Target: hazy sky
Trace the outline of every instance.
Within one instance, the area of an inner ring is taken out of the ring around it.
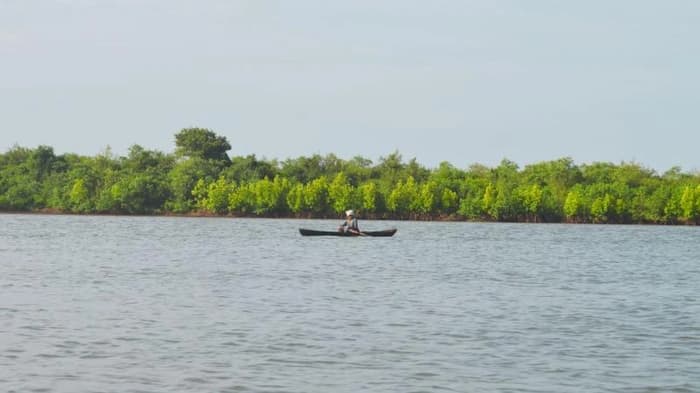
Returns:
[[[695,0],[651,1],[628,0],[548,1],[498,0],[466,1],[353,0],[349,1],[307,0],[268,1],[100,0],[0,0],[0,148],[3,152],[15,144],[32,147],[42,144],[53,146],[58,153],[71,152],[93,155],[110,145],[116,154],[125,154],[132,143],[168,152],[174,150],[174,134],[184,127],[207,127],[228,138],[233,147],[231,155],[255,154],[261,157],[282,159],[304,155],[334,153],[345,159],[360,155],[375,160],[396,150],[430,167],[447,160],[462,169],[475,162],[493,166],[506,157],[521,165],[570,155],[578,163],[597,161],[635,161],[661,172],[677,164],[685,170],[700,169],[700,2]]]

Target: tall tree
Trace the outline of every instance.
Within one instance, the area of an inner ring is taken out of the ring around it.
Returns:
[[[197,128],[187,128],[182,130],[175,135],[176,143],[176,154],[192,158],[196,157],[206,159],[219,160],[229,162],[231,161],[226,152],[232,148],[225,136],[219,136],[209,129]]]

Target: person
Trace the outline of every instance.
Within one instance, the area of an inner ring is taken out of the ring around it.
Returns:
[[[339,227],[339,231],[347,233],[349,232],[351,233],[360,234],[359,226],[353,210],[346,210],[346,219],[344,223]]]

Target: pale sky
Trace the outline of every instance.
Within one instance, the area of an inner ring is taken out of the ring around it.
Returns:
[[[375,160],[396,150],[432,168],[444,160],[464,169],[473,162],[493,166],[506,157],[521,165],[568,156],[578,163],[634,161],[662,172],[677,164],[687,171],[700,169],[700,0],[643,1],[633,0],[544,1],[532,0],[441,1],[377,0],[330,1],[326,0],[248,1],[224,0],[0,0],[0,151],[17,144],[31,148],[41,144],[53,146],[57,153],[96,154],[109,145],[116,154],[125,154],[132,143],[167,152],[174,151],[174,133],[187,126],[205,127],[227,137],[233,146],[229,154],[281,159],[333,152],[344,159],[359,155]]]

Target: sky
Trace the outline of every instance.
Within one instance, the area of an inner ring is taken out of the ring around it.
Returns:
[[[505,158],[523,165],[570,156],[577,163],[631,161],[662,172],[676,165],[689,172],[700,168],[700,1],[591,0],[587,1],[530,0],[449,1],[375,0],[332,1],[322,0],[0,0],[0,152],[15,146],[51,145],[57,153],[99,154],[109,146],[115,154],[124,155],[132,144],[167,152],[174,151],[174,134],[183,128],[203,127],[229,138],[232,156],[254,154],[271,160],[332,153],[346,159],[359,155],[376,161],[394,151],[431,168],[445,160],[462,169],[476,162],[493,167]]]

